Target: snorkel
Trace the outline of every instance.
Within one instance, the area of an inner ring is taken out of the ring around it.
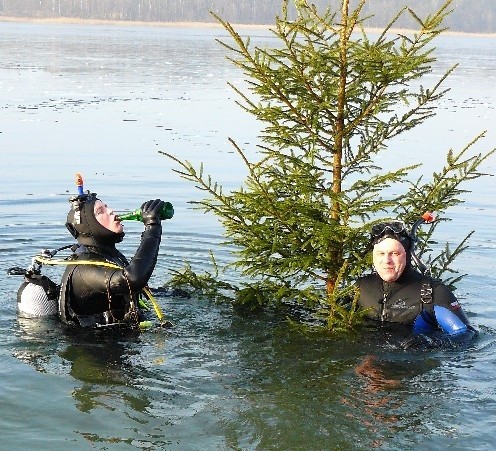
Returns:
[[[84,192],[83,185],[83,177],[77,172],[76,177],[77,194],[69,198],[71,208],[67,215],[66,226],[73,237],[77,240],[79,244],[107,250],[111,254],[118,251],[115,248],[115,244],[121,242],[124,236],[124,231],[118,232],[106,227],[99,222],[95,215],[94,207],[96,202],[100,200],[95,193],[88,191]]]
[[[83,176],[79,173],[75,173],[75,179],[77,190],[77,194],[70,197],[69,202],[71,203],[72,207],[73,220],[66,223],[66,225],[71,234],[76,238],[78,237],[79,233],[75,228],[75,225],[81,224],[81,211],[85,202],[95,202],[96,198],[96,193],[89,193],[91,192],[84,193],[84,189]]]
[[[429,269],[420,259],[416,254],[415,251],[416,244],[418,240],[417,233],[418,228],[423,224],[428,223],[432,223],[435,219],[435,215],[431,212],[427,211],[413,224],[411,229],[410,234],[412,240],[410,252],[412,261],[413,261],[422,274],[429,274]]]
[[[78,195],[82,195],[84,194],[83,185],[83,179],[80,173],[76,173],[76,184],[78,191]]]

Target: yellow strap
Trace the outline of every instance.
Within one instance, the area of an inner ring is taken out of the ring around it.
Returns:
[[[103,266],[118,269],[123,269],[122,267],[116,264],[108,262],[98,261],[91,261],[79,260],[81,261],[73,260],[75,261],[67,260],[55,260],[47,259],[39,256],[35,256],[35,261],[47,265],[90,265]],[[143,289],[143,291],[151,302],[154,308],[156,314],[160,322],[162,323],[164,318],[164,314],[163,313],[151,292],[147,285]]]
[[[160,322],[162,322],[164,317],[163,313],[159,306],[148,287],[147,286],[143,288],[143,290],[150,301],[151,301],[154,308],[156,314]]]
[[[123,269],[122,266],[113,263],[100,261],[85,261],[83,260],[79,261],[73,260],[75,261],[67,260],[54,260],[46,259],[37,255],[34,259],[38,262],[47,265],[62,265],[66,266],[73,265],[93,265],[109,267],[117,269]]]

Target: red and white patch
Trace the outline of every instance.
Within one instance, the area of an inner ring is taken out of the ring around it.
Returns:
[[[457,310],[461,308],[461,304],[457,301],[455,301],[450,304],[453,310]]]

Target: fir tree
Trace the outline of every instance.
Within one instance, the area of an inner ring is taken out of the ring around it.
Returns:
[[[412,222],[427,210],[435,211],[447,221],[446,210],[461,202],[462,183],[483,175],[478,168],[492,153],[469,155],[470,148],[483,134],[459,152],[449,150],[445,166],[428,181],[409,179],[415,165],[386,171],[377,165],[377,154],[387,151],[391,139],[421,124],[435,114],[436,103],[448,91],[441,86],[455,67],[450,68],[431,88],[418,87],[418,81],[431,71],[435,61],[431,42],[444,31],[443,22],[449,13],[450,0],[432,15],[421,20],[411,8],[403,8],[381,33],[370,36],[365,29],[366,21],[361,15],[367,0],[360,0],[353,10],[347,0],[341,0],[339,12],[328,8],[322,12],[304,0],[284,1],[273,31],[280,44],[273,48],[251,47],[249,39],[243,39],[229,23],[217,17],[235,43],[220,42],[229,52],[231,61],[244,72],[249,88],[247,93],[233,85],[243,108],[264,124],[257,161],[250,161],[241,147],[230,140],[249,172],[243,187],[227,193],[200,168],[163,151],[181,167],[176,172],[206,192],[207,198],[195,203],[197,207],[218,216],[223,224],[228,242],[236,247],[234,265],[244,276],[238,287],[223,283],[220,289],[232,291],[238,303],[256,305],[289,301],[323,308],[330,328],[350,328],[360,316],[354,308],[344,307],[355,295],[352,282],[370,268],[368,233],[373,223],[388,218]],[[450,273],[453,260],[465,247],[469,234],[453,252],[446,246],[436,257],[432,253],[432,235],[439,222],[434,222],[419,243],[419,255],[425,254],[436,275]],[[195,284],[214,296],[218,272],[197,276],[189,265],[186,270],[176,272],[172,281],[176,284]],[[411,15],[419,30],[397,35],[391,30],[403,14]],[[461,278],[456,273],[447,282],[453,285]],[[391,185],[400,194],[391,195]]]

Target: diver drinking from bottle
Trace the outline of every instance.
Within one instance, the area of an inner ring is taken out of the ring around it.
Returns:
[[[70,198],[71,205],[66,224],[67,228],[80,245],[73,256],[74,264],[67,267],[62,278],[59,302],[59,313],[62,321],[84,327],[99,327],[119,324],[138,325],[141,319],[141,313],[139,307],[139,295],[148,282],[156,265],[162,231],[160,212],[165,203],[159,199],[147,201],[141,206],[141,214],[144,227],[140,244],[130,263],[115,246],[124,238],[124,230],[119,216],[93,193],[89,193]]]
[[[33,258],[31,266],[25,271],[20,268],[12,268],[12,274],[23,274],[25,279],[18,291],[18,311],[25,316],[34,317],[58,315],[64,323],[84,327],[148,327],[150,321],[144,321],[142,307],[147,308],[146,299],[151,302],[162,325],[171,324],[163,321],[164,317],[147,285],[155,267],[162,235],[161,220],[172,218],[174,211],[172,205],[159,199],[150,200],[142,204],[141,208],[121,218],[93,192],[84,192],[81,174],[76,174],[78,194],[70,198],[71,207],[67,216],[66,227],[79,244],[65,246],[54,251],[45,250]],[[124,229],[121,219],[125,218],[143,221],[144,227],[139,247],[130,262],[115,246],[124,239]],[[59,286],[41,274],[41,265],[62,265],[66,267]],[[53,259],[59,251],[70,248],[73,254],[63,259]]]

